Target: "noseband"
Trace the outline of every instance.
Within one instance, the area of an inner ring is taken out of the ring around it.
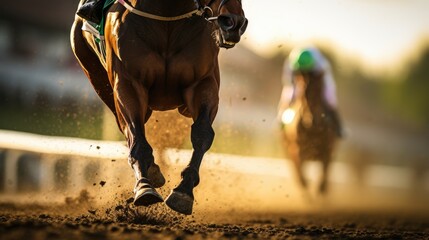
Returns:
[[[213,16],[214,14],[213,10],[211,7],[215,0],[210,0],[210,1],[207,5],[203,6],[200,2],[200,0],[194,0],[194,1],[196,5],[198,7],[196,8],[202,10],[205,14],[208,10],[210,16],[203,16],[205,17],[207,21],[216,21],[218,18],[218,16]],[[217,10],[218,14],[220,14],[220,12],[221,8],[230,0],[222,0]],[[237,0],[240,4],[241,4],[241,0]]]

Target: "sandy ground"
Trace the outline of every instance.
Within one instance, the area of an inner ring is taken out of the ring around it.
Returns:
[[[331,182],[328,196],[315,195],[316,183],[311,181],[311,188],[304,192],[292,179],[273,175],[240,174],[226,171],[202,170],[201,175],[204,179],[194,191],[195,199],[193,215],[184,216],[174,212],[162,203],[148,208],[135,208],[132,203],[132,193],[133,179],[127,168],[123,168],[125,175],[121,177],[102,175],[83,190],[72,192],[53,191],[6,195],[0,195],[0,240],[15,239],[414,239],[429,239],[429,195],[425,192],[383,187],[373,187]],[[159,192],[165,198],[179,180],[181,166],[165,172],[168,182]],[[117,166],[114,171],[122,171],[121,167]],[[119,164],[110,160],[109,164]]]
[[[0,194],[0,240],[17,239],[414,239],[429,239],[429,193],[425,187],[414,188],[396,187],[390,185],[372,185],[365,181],[340,181],[343,175],[351,175],[352,173],[334,169],[327,196],[316,195],[318,174],[311,173],[309,189],[303,190],[297,185],[292,170],[274,162],[259,164],[259,160],[244,158],[240,161],[232,157],[207,155],[206,164],[202,169],[200,174],[202,181],[194,191],[195,199],[193,216],[185,216],[175,213],[163,204],[158,204],[149,208],[135,208],[132,204],[132,188],[134,184],[133,176],[126,162],[110,158],[97,161],[101,165],[87,185],[77,183],[82,179],[85,164],[92,160],[78,157],[72,158],[69,168],[77,171],[70,172],[69,182],[56,189],[54,184],[50,183],[53,189],[43,188],[38,191],[4,193]],[[164,198],[179,181],[181,171],[184,167],[180,160],[190,158],[178,152],[167,156],[171,167],[161,166],[168,183],[158,191]],[[403,179],[403,175],[395,174],[394,178],[387,178],[383,175],[376,175],[388,182],[396,179]]]
[[[1,206],[0,235],[1,239],[219,239],[223,238],[244,239],[252,238],[259,239],[429,239],[429,218],[399,214],[381,213],[324,212],[300,213],[254,214],[250,213],[223,213],[229,215],[223,219],[213,219],[197,220],[193,218],[184,218],[173,213],[161,213],[151,216],[148,212],[138,214],[131,209],[119,205],[104,216],[93,210],[81,214],[61,212],[48,208],[37,206]]]
[[[211,211],[206,207],[205,212],[200,208],[198,213],[191,216],[180,215],[168,209],[163,203],[147,208],[138,208],[133,207],[131,198],[126,199],[125,194],[121,196],[122,200],[102,206],[93,203],[93,199],[87,191],[82,191],[79,196],[65,198],[63,203],[46,205],[36,204],[13,204],[1,203],[0,208],[0,239],[4,240],[9,239],[429,239],[429,215],[423,212],[411,211],[373,210],[338,210],[320,208],[292,211],[262,211],[249,209],[241,210],[224,208],[215,212]]]

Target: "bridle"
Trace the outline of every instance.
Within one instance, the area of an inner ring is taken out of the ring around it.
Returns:
[[[214,12],[211,6],[216,0],[210,0],[205,6],[201,4],[201,0],[194,0],[198,11],[202,12],[202,16],[209,22],[216,25],[219,29],[219,31],[226,31],[235,27],[236,22],[229,26],[221,23],[226,21],[230,21],[231,18],[237,18],[230,14],[221,14],[221,8],[230,0],[222,0],[219,5],[217,11],[217,16],[214,16]],[[231,43],[224,40],[224,36],[222,34],[218,34],[218,47],[228,48],[234,47],[235,43]],[[245,32],[248,22],[247,18],[243,17],[244,21],[239,25],[239,35],[241,35]],[[242,5],[242,0],[237,0],[240,5]]]
[[[216,0],[210,0],[208,4],[204,6],[205,5],[201,4],[201,0],[194,0],[195,3],[198,10],[202,11],[203,13],[204,18],[208,21],[212,22],[217,20],[219,16],[213,16],[214,14],[214,12],[211,6],[215,1]],[[230,0],[222,0],[218,7],[217,12],[219,15],[221,8]],[[240,4],[241,4],[241,0],[237,0]]]

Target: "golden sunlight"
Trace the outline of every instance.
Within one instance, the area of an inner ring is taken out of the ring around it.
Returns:
[[[350,1],[330,0],[323,1],[313,0],[296,1],[288,0],[272,0],[268,1],[249,0],[245,2],[247,16],[251,21],[248,28],[245,44],[263,56],[271,56],[277,52],[281,46],[293,46],[307,42],[328,44],[334,48],[361,61],[364,66],[379,67],[393,66],[403,61],[403,57],[409,57],[409,53],[422,38],[429,35],[429,18],[427,18],[427,9],[429,9],[429,1],[422,0],[404,1]]]
[[[295,111],[293,109],[289,108],[285,110],[282,115],[281,118],[283,124],[290,124],[293,120],[295,116]]]

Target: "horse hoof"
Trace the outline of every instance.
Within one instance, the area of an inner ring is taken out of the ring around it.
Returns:
[[[155,189],[151,188],[142,188],[138,190],[137,189],[134,200],[134,205],[137,206],[148,206],[159,202],[163,202],[163,198],[162,197]]]
[[[193,214],[192,213],[193,201],[194,199],[190,196],[184,193],[177,191],[173,190],[167,198],[165,202],[167,206],[171,208],[173,210],[182,214],[189,215]]]
[[[154,163],[149,167],[148,172],[148,179],[149,179],[151,184],[154,188],[158,188],[162,187],[165,183],[166,181],[163,175],[160,170],[160,168],[157,164]]]

